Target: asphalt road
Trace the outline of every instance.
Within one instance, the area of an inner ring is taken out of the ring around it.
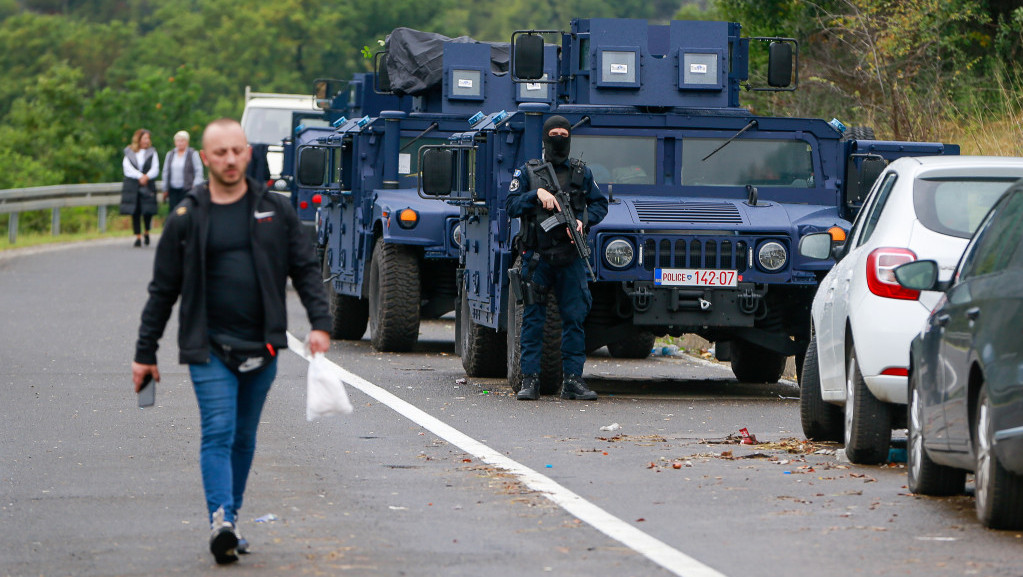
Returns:
[[[376,354],[367,341],[334,343],[329,357],[351,373],[352,416],[305,421],[305,361],[293,353],[282,354],[276,383],[267,405],[240,526],[255,550],[231,568],[215,567],[207,550],[205,512],[198,467],[198,415],[185,367],[176,364],[176,323],[172,321],[162,342],[157,407],[139,410],[130,387],[129,362],[151,267],[152,249],[131,249],[129,239],[0,254],[0,576],[231,574],[244,575],[578,575],[614,577],[664,575],[749,577],[843,575],[1023,575],[1023,534],[984,530],[975,520],[971,495],[940,499],[908,495],[903,466],[860,467],[838,461],[834,445],[804,444],[798,420],[798,390],[791,382],[768,386],[736,383],[727,367],[685,356],[622,362],[598,351],[587,363],[586,378],[602,397],[594,403],[545,397],[535,403],[517,402],[500,379],[466,379],[453,349],[451,320],[425,321],[419,347],[409,354]],[[296,297],[290,302],[291,332],[302,337],[309,327]],[[762,444],[736,444],[742,427]]]

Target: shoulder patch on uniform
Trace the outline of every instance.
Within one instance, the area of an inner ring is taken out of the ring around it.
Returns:
[[[187,207],[183,206],[179,206],[175,209],[175,213],[180,216],[185,214],[188,212]]]
[[[511,192],[515,192],[519,190],[520,186],[520,182],[518,178],[513,178],[510,183],[509,186],[509,191]]]

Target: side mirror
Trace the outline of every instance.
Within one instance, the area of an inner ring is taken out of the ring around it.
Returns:
[[[514,41],[513,58],[513,77],[522,80],[538,80],[543,78],[544,72],[544,42],[542,36],[534,34],[526,34],[517,37]]]
[[[340,87],[338,81],[327,79],[316,79],[314,82],[314,101],[317,108],[324,109],[330,109],[335,95],[339,93]]]
[[[865,159],[861,168],[859,181],[860,191],[864,197],[870,190],[881,174],[887,166],[887,162],[881,158],[872,158]]]
[[[785,42],[781,42],[776,41],[770,43],[769,48],[768,83],[770,87],[783,88],[790,86],[792,82],[793,54],[792,44]]]
[[[423,194],[430,196],[445,196],[450,195],[453,189],[453,154],[452,150],[440,148],[428,148],[424,147],[421,151],[421,175],[420,179]]]
[[[799,254],[805,257],[813,259],[822,260],[830,258],[833,253],[833,243],[831,233],[823,232],[825,233],[815,233],[807,235],[801,238],[799,242],[798,249]]]
[[[327,149],[316,147],[304,147],[299,150],[299,164],[297,177],[300,185],[311,187],[321,187],[325,185],[325,176],[327,161]]]
[[[874,185],[887,166],[887,161],[882,157],[875,155],[868,156],[860,155],[852,155],[849,159],[846,199],[846,205],[849,210],[849,216],[852,217],[862,205]],[[857,168],[857,160],[859,160],[859,165]]]
[[[935,290],[942,291],[947,290],[949,283],[938,281],[938,264],[932,260],[920,260],[904,264],[895,268],[894,273],[897,282],[904,288],[920,291],[928,291]]]

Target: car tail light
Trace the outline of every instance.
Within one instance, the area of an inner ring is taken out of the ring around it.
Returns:
[[[868,255],[866,275],[869,290],[875,295],[886,298],[909,300],[915,300],[919,298],[920,291],[907,289],[898,284],[893,271],[898,266],[916,260],[916,255],[912,251],[902,248],[877,248]]]
[[[322,204],[322,195],[320,194],[314,194],[311,199],[313,204],[318,204],[316,205]]]
[[[889,367],[880,372],[882,375],[908,377],[908,369],[905,367]]]

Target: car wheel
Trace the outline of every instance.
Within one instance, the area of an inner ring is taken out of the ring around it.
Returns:
[[[732,342],[732,356],[731,365],[733,373],[740,382],[755,383],[774,383],[778,381],[784,372],[787,356],[749,342],[737,339]]]
[[[966,471],[937,464],[930,459],[924,447],[925,438],[923,433],[924,409],[918,371],[911,371],[909,379],[909,403],[907,411],[908,431],[907,456],[908,476],[908,488],[911,492],[935,496],[961,494],[965,485]]]
[[[551,395],[557,393],[562,383],[561,350],[561,323],[559,311],[553,291],[547,293],[546,320],[544,324],[539,393],[543,395]],[[524,305],[516,302],[513,296],[509,294],[507,313],[507,342],[506,346],[507,362],[507,376],[509,384],[516,393],[521,389],[522,376],[521,367],[521,330]],[[520,257],[513,263],[516,268],[520,267]]]
[[[876,464],[886,461],[891,439],[891,405],[880,401],[870,392],[863,379],[858,364],[854,345],[848,354],[847,371],[846,397],[844,413],[844,438],[846,454],[851,462],[859,464]]]
[[[374,248],[370,267],[369,300],[371,343],[375,350],[386,352],[406,352],[411,350],[417,342],[420,324],[420,284],[418,258],[408,247],[384,242],[381,238]]]
[[[477,323],[472,318],[466,292],[463,287],[460,298],[460,312],[458,316],[460,345],[462,363],[468,377],[481,377],[502,378],[506,376],[506,337],[503,333]]]
[[[333,289],[333,284],[326,281],[331,277],[328,257],[329,253],[324,253],[321,260],[322,264],[322,276],[325,282],[331,318],[331,338],[343,340],[360,340],[366,331],[369,314],[369,302],[356,296],[339,294]]]
[[[622,340],[607,345],[610,356],[614,358],[635,359],[644,359],[650,356],[656,337],[653,333],[643,331],[634,333]]]
[[[820,384],[819,363],[816,348],[816,338],[811,338],[804,357],[803,368],[800,380],[800,414],[803,431],[807,438],[812,440],[840,442],[843,438],[843,417],[841,407],[822,400]]]
[[[992,440],[994,431],[991,415],[991,404],[986,385],[983,385],[979,398],[974,433],[974,446],[976,458],[975,478],[976,490],[975,494],[978,519],[987,527],[995,529],[1023,529],[1023,477],[1011,473],[1002,466],[993,450]]]

